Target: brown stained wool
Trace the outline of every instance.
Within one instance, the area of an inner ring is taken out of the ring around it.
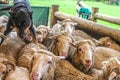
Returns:
[[[55,77],[55,80],[96,80],[96,79],[90,76],[86,75],[83,73],[74,68],[68,61],[64,60],[58,60],[60,61],[56,62]]]
[[[30,48],[41,49],[45,49],[45,47],[41,44],[30,43],[24,47],[20,52],[18,60],[18,66],[25,67],[29,69],[30,71],[31,69],[31,63],[34,53],[32,49]]]
[[[10,39],[12,38],[6,38],[3,43],[0,47],[0,52],[5,54],[9,56],[11,56],[16,59],[14,60],[17,60],[20,50],[24,47],[22,46],[25,46],[25,44],[20,38],[16,37],[14,38]]]

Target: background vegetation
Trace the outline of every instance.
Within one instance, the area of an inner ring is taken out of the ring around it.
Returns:
[[[34,6],[47,6],[51,7],[51,5],[55,4],[59,5],[59,11],[64,12],[68,14],[70,14],[76,16],[76,2],[78,1],[74,0],[30,0],[31,5]],[[120,18],[120,13],[119,15],[120,11],[120,6],[113,5],[109,5],[105,3],[102,3],[105,1],[99,2],[94,1],[96,0],[88,0],[83,2],[85,2],[85,4],[86,4],[90,7],[98,7],[99,9],[99,13],[105,14],[116,17]],[[120,30],[120,25],[111,24],[111,23],[98,20],[97,22],[104,25],[109,26],[113,28],[118,29]]]

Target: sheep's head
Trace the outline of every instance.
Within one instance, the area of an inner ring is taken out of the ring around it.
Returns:
[[[0,15],[0,22],[3,23],[7,23],[8,21],[8,17],[6,15],[2,15],[1,17]]]
[[[37,39],[38,43],[40,43],[46,38],[48,34],[51,30],[49,27],[43,25],[39,25],[41,26],[37,27],[36,31],[37,35]]]
[[[67,32],[70,34],[72,34],[72,33],[74,29],[77,24],[77,23],[74,22],[70,19],[66,19],[61,22],[58,22],[62,25],[61,26],[62,31]]]
[[[73,38],[71,37],[72,36],[65,32],[63,33],[62,33],[58,35],[50,37],[50,38],[54,40],[54,42],[52,50],[53,53],[58,56],[63,56],[67,57],[68,56],[68,52],[71,44],[73,42]]]
[[[7,37],[8,36],[6,36],[2,33],[0,33],[0,47],[2,45],[4,41]]]
[[[104,64],[102,69],[103,71],[104,78],[107,80],[120,80],[120,62],[117,58],[113,58],[108,61],[104,61],[103,64]]]
[[[49,71],[50,66],[55,64],[55,61],[60,59],[64,59],[64,57],[59,56],[61,57],[53,55],[52,53],[42,49],[38,50],[35,50],[35,54],[36,53],[33,57],[32,65],[32,69],[30,75],[31,80],[41,80],[45,74],[46,72],[47,74],[48,69]]]
[[[113,49],[118,50],[120,51],[120,45],[119,45],[114,41],[110,38],[108,37],[104,37],[100,39],[99,40],[98,46],[103,46],[108,47]]]
[[[82,40],[84,41],[79,41],[72,45],[76,48],[74,55],[73,56],[73,63],[77,69],[78,68],[80,70],[82,70],[81,65],[86,69],[84,70],[89,70],[92,66],[94,62],[92,61],[94,61],[93,58],[93,54],[95,50],[95,46],[93,42],[89,40]]]
[[[11,70],[15,70],[15,65],[12,63],[8,61],[2,61],[4,62],[0,62],[0,80],[4,80],[5,77],[7,73],[11,71]]]

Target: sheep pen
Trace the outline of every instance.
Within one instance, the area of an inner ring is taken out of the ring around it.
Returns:
[[[26,43],[21,39],[14,33],[7,36],[3,36],[4,29],[7,22],[7,17],[3,16],[6,20],[2,19],[0,21],[1,25],[0,26],[1,35],[0,37],[4,39],[3,43],[0,46],[0,57],[4,57],[8,62],[12,64],[12,70],[8,71],[7,70],[8,67],[6,63],[4,63],[4,59],[0,60],[0,71],[2,71],[3,70],[0,74],[0,79],[4,70],[5,69],[1,68],[1,66],[5,68],[6,71],[4,77],[6,77],[5,79],[1,79],[1,80],[5,80],[18,79],[14,77],[17,77],[21,79],[32,80],[82,80],[106,80],[106,78],[102,79],[104,77],[102,76],[93,76],[92,73],[88,74],[86,70],[96,69],[97,70],[98,68],[98,72],[94,74],[96,74],[100,73],[99,71],[103,72],[102,75],[106,76],[106,73],[111,75],[107,75],[107,77],[111,77],[112,73],[105,72],[109,67],[102,64],[103,62],[107,60],[110,62],[107,65],[113,66],[112,65],[108,58],[116,57],[117,56],[118,61],[117,65],[120,65],[119,63],[120,57],[119,59],[120,53],[120,47],[119,40],[120,42],[119,30],[113,30],[108,28],[104,28],[104,26],[99,25],[96,23],[85,20],[80,19],[70,15],[67,15],[58,11],[56,11],[50,16],[54,16],[54,19],[56,19],[56,23],[52,20],[50,20],[54,22],[50,22],[51,26],[49,27],[44,25],[40,25],[36,28],[37,38],[37,44],[33,42]],[[77,53],[78,46],[76,46],[75,51],[76,49],[75,55],[71,55],[74,57],[71,63],[68,59],[71,53],[69,52],[73,49],[69,48],[74,45],[75,47],[74,43],[78,44],[77,42],[79,42],[79,50],[82,52],[78,54]],[[102,37],[100,34],[100,38],[97,38],[89,34],[89,29],[97,34],[99,34],[103,31]],[[57,60],[59,59],[58,57],[56,61],[54,56],[64,56],[66,60]],[[81,63],[75,61],[78,59],[78,58],[86,60]],[[109,78],[109,80],[119,80],[119,73],[118,73],[116,78],[117,79]],[[47,44],[47,42],[53,44],[52,45],[52,47],[50,44],[50,47],[46,46],[45,43]],[[87,29],[88,33],[83,30],[87,28],[86,26],[91,27]],[[110,37],[109,32],[113,31],[112,35]],[[49,42],[49,38],[50,39],[54,41],[53,42]],[[88,49],[88,44],[90,44],[90,49]],[[90,56],[90,60],[89,58],[84,58],[87,56]],[[84,47],[83,45],[82,41],[86,44],[85,45]],[[85,57],[82,56],[82,58],[81,57],[82,53],[83,55],[84,53]],[[41,71],[41,73],[38,73],[37,70]],[[38,52],[33,51],[34,48]],[[12,31],[16,33],[16,30]],[[96,48],[100,48],[98,51]],[[55,65],[51,65],[55,62]],[[20,69],[21,67],[26,69]],[[89,52],[90,55],[86,54]],[[108,29],[106,33],[104,32]],[[96,54],[94,52],[97,50]],[[26,78],[19,77],[22,76]],[[83,26],[82,28],[79,26]],[[84,42],[85,40],[88,42]],[[100,59],[101,57],[102,55],[102,59]],[[103,28],[100,28],[98,27],[102,27]],[[103,45],[104,47],[101,48]],[[105,67],[105,69],[102,68]],[[93,28],[96,27],[97,27],[97,28]],[[40,54],[43,53],[45,54]],[[31,68],[34,67],[33,69]],[[84,69],[85,66],[85,71]],[[111,66],[110,69],[112,68]],[[120,68],[119,68],[118,72]]]

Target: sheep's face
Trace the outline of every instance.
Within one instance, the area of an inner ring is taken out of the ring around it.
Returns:
[[[104,78],[105,76],[106,80],[120,80],[120,63],[118,59],[116,58],[111,59],[110,61],[106,61],[106,65],[105,63],[102,69],[103,69]]]
[[[8,61],[3,61],[5,62],[0,62],[0,80],[4,80],[6,73],[10,72],[11,70],[15,70],[15,65],[12,63]]]
[[[80,61],[84,61],[83,62],[84,67],[88,69],[92,66],[93,62],[93,50],[91,46],[92,45],[90,45],[87,43],[83,44],[82,44],[78,46],[77,51],[80,56],[78,57],[82,60]]]
[[[74,45],[73,45],[76,49],[76,50],[73,56],[74,59],[73,59],[75,64],[76,65],[77,65],[76,67],[80,69],[81,69],[80,66],[81,65],[78,66],[77,64],[82,64],[87,70],[91,68],[93,64],[93,60],[94,62],[93,58],[93,54],[95,50],[95,44],[94,46],[93,42],[87,40],[85,41],[81,41],[83,42],[79,41]],[[75,60],[74,60],[76,57],[77,61]]]
[[[53,58],[50,56],[45,54],[39,53],[38,54],[36,53],[37,54],[33,57],[32,70],[30,74],[30,76],[31,80],[41,80],[43,76],[48,70],[50,66],[53,62]]]
[[[46,28],[42,27],[40,28],[36,31],[37,35],[37,39],[38,43],[40,43],[47,37],[48,33],[49,30]]]
[[[67,32],[70,34],[72,34],[73,31],[75,27],[74,26],[78,24],[71,22],[63,22],[61,27],[62,29],[62,31]]]
[[[0,63],[0,80],[4,80],[3,79],[5,76],[7,71],[6,67],[7,66],[2,63]]]
[[[63,34],[58,36],[57,36],[55,40],[54,46],[53,53],[58,56],[63,56],[67,57],[68,56],[68,52],[71,44],[73,40],[72,39],[69,35],[65,34],[67,35]]]
[[[104,38],[99,39],[99,45],[102,46],[108,47],[113,49],[118,50],[120,51],[120,46],[118,44],[108,37],[104,37]]]

